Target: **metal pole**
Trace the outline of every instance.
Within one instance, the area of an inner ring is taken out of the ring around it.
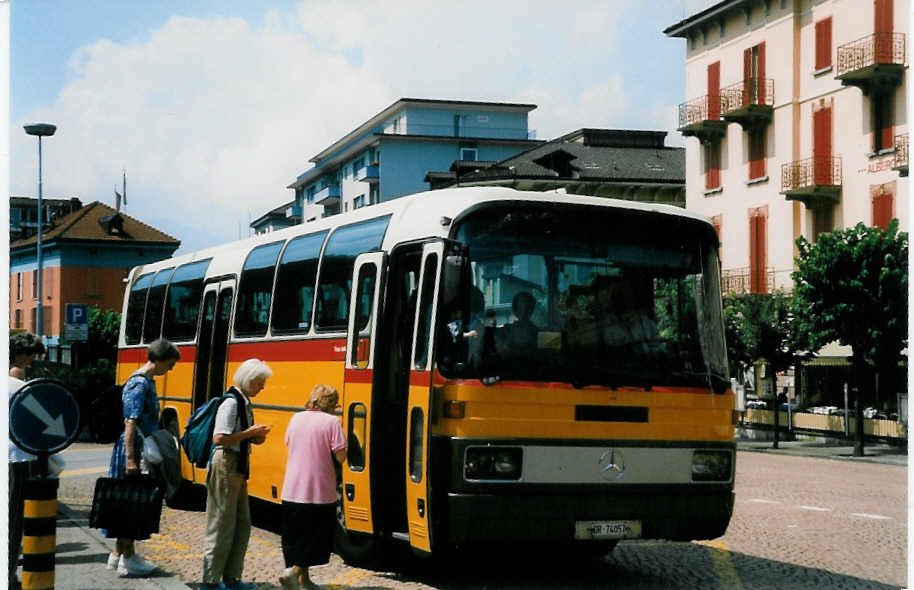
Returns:
[[[37,292],[36,321],[37,334],[40,338],[44,339],[43,326],[43,309],[42,302],[43,280],[43,260],[42,241],[43,219],[43,202],[42,195],[43,191],[42,182],[42,146],[41,137],[39,134],[38,139],[39,161],[38,207],[37,248]]]

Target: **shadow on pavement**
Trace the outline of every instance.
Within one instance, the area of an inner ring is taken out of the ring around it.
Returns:
[[[386,572],[376,571],[374,575],[401,583],[419,583],[442,589],[485,588],[489,590],[500,588],[582,588],[609,587],[621,589],[654,590],[689,589],[704,590],[742,588],[746,590],[819,590],[823,588],[841,588],[891,590],[900,586],[842,574],[831,571],[735,553],[701,544],[654,541],[633,541],[620,544],[612,553],[601,557],[585,558],[566,552],[528,550],[524,551],[464,554],[448,559],[421,560],[401,551],[388,557],[384,564]]]

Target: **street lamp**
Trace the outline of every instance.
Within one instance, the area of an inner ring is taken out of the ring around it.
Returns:
[[[38,195],[37,256],[37,295],[36,318],[36,330],[39,337],[43,339],[43,312],[42,297],[43,275],[42,241],[43,219],[42,182],[42,147],[41,138],[54,135],[57,126],[51,124],[41,123],[30,125],[25,125],[24,129],[27,134],[38,137],[39,170]]]

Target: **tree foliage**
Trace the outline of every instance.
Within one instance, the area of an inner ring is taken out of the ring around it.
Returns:
[[[907,345],[908,233],[898,231],[898,221],[894,219],[886,230],[859,223],[853,227],[820,235],[814,244],[801,237],[797,240],[799,255],[793,277],[795,284],[795,333],[798,345],[812,352],[833,341],[852,347],[854,368],[858,379],[862,379],[861,371],[867,366],[880,371],[880,390],[894,387],[893,379],[902,351]]]
[[[776,291],[771,294],[726,294],[723,299],[724,315],[728,355],[732,374],[738,374],[757,360],[764,358],[769,362],[773,371],[781,371],[793,364],[795,343],[792,334],[792,296],[781,291]]]

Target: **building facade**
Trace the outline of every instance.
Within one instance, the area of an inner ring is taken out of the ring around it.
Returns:
[[[294,215],[306,221],[426,190],[425,176],[429,171],[446,169],[456,160],[479,160],[498,161],[541,143],[530,138],[532,134],[528,129],[528,113],[536,107],[531,104],[437,100],[401,98],[311,158],[313,167],[301,174],[287,187],[295,191]]]
[[[296,207],[295,201],[291,201],[269,211],[250,223],[255,235],[266,233],[301,223],[301,218],[298,212],[302,207]]]
[[[776,288],[790,289],[798,236],[814,241],[818,234],[863,223],[886,228],[891,218],[898,218],[903,231],[909,228],[908,186],[907,57],[910,6],[907,0],[724,0],[665,29],[667,36],[686,39],[686,100],[679,108],[679,129],[686,137],[686,207],[711,217],[721,237],[724,286],[730,292],[768,292]]]
[[[42,324],[45,340],[51,347],[62,343],[67,303],[80,303],[121,311],[124,297],[124,280],[132,267],[170,257],[180,245],[180,241],[135,219],[98,202],[93,202],[53,221],[42,235],[42,313]],[[10,242],[10,301],[9,324],[11,329],[37,330],[37,237],[31,237]]]
[[[9,240],[14,241],[36,235],[38,215],[37,198],[10,196],[10,231]],[[46,230],[56,219],[80,209],[82,205],[81,200],[75,198],[46,198],[42,199],[44,218],[43,226]]]

